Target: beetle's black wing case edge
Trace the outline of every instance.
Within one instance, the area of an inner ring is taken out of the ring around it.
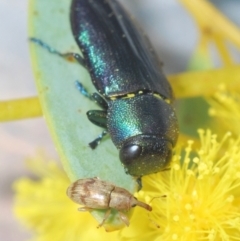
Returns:
[[[148,40],[134,24],[129,15],[116,0],[73,0],[71,8],[71,23],[73,34],[82,52],[91,76],[93,83],[98,91],[102,94],[107,97],[124,95],[130,93],[135,93],[141,90],[158,93],[165,98],[172,100],[173,97],[171,88],[169,84],[161,70],[160,62],[156,56],[152,51],[152,48]]]

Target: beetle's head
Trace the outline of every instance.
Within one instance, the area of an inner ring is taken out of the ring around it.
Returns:
[[[120,159],[124,166],[127,173],[133,176],[142,176],[158,172],[166,168],[170,161],[172,156],[172,148],[173,146],[170,141],[164,139],[157,136],[149,135],[137,135],[139,136],[132,137],[127,140],[121,148],[120,153]]]

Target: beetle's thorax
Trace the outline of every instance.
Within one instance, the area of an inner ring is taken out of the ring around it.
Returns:
[[[119,150],[125,142],[131,137],[143,134],[146,135],[162,136],[162,137],[173,141],[173,145],[175,145],[177,134],[173,131],[177,129],[176,122],[176,116],[173,107],[164,100],[157,97],[153,94],[145,94],[141,95],[137,95],[130,98],[120,98],[109,102],[108,114],[108,118],[107,123],[109,132],[113,142]]]
[[[119,210],[129,210],[131,208],[130,204],[130,200],[132,196],[130,193],[126,192],[127,191],[121,188],[115,187],[113,191],[111,193],[109,203],[109,207],[112,208]]]

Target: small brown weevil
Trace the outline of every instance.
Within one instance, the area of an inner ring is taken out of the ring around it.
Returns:
[[[69,186],[67,190],[67,194],[69,198],[75,202],[85,206],[78,209],[80,211],[90,211],[96,209],[105,209],[107,210],[102,221],[98,227],[102,226],[108,218],[111,213],[111,210],[117,210],[120,218],[128,227],[129,225],[129,221],[127,217],[123,212],[127,211],[136,206],[139,206],[146,209],[146,210],[151,211],[152,207],[147,204],[137,200],[132,194],[125,189],[116,186],[108,182],[99,179],[98,177],[92,178],[80,179],[76,181]]]

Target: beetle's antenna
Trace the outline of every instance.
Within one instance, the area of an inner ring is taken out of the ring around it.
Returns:
[[[57,50],[46,43],[39,39],[34,37],[30,37],[29,40],[29,41],[34,43],[40,46],[48,51],[49,53],[57,55],[71,62],[75,61],[79,63],[82,66],[86,68],[86,66],[85,61],[83,57],[77,53],[68,52],[66,53],[62,53]]]

